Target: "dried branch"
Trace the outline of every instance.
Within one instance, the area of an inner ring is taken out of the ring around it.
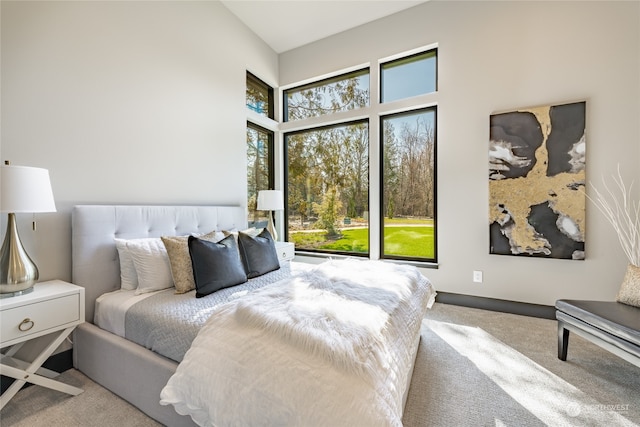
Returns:
[[[608,186],[603,176],[603,193],[594,187],[595,197],[586,196],[603,214],[608,221],[613,227],[617,235],[622,248],[630,263],[635,266],[640,266],[640,201],[633,201],[632,196],[633,181],[627,190],[621,175],[619,166],[618,164],[617,176],[613,175],[613,181],[617,190],[618,194]]]

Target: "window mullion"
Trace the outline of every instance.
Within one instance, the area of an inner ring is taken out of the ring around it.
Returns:
[[[369,258],[375,260],[380,259],[381,255],[381,251],[382,219],[380,209],[381,202],[380,195],[382,190],[381,186],[380,161],[380,134],[379,119],[374,116],[369,122],[369,221]]]
[[[380,210],[381,202],[380,195],[382,191],[382,185],[380,163],[381,144],[380,137],[380,120],[377,113],[380,109],[379,83],[380,77],[379,67],[371,67],[370,72],[370,100],[369,141],[370,145],[369,158],[369,237],[369,256],[373,261],[381,258],[382,219]],[[374,64],[377,62],[373,61],[370,63]]]

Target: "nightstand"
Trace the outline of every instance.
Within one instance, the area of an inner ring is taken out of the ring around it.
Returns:
[[[83,390],[51,379],[58,373],[40,367],[47,359],[63,342],[78,325],[84,322],[85,308],[84,288],[58,280],[36,283],[33,292],[23,295],[0,299],[0,347],[2,351],[0,362],[0,374],[16,379],[13,383],[0,397],[0,410],[21,388],[27,382],[74,395],[80,394]],[[26,342],[49,334],[49,341],[39,355],[31,362],[23,361],[13,357]]]
[[[278,258],[281,266],[285,262],[293,260],[295,255],[295,248],[294,243],[286,242],[275,242],[275,247],[278,254]]]

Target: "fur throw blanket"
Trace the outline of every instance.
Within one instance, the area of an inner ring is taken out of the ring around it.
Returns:
[[[400,305],[406,306],[411,296],[418,286],[424,285],[426,280],[416,269],[405,266],[386,263],[380,261],[366,262],[356,260],[328,261],[288,281],[284,281],[248,295],[237,303],[235,317],[239,323],[261,329],[272,336],[307,352],[311,355],[330,361],[335,366],[348,372],[370,377],[374,372],[388,368],[389,358],[383,332]]]
[[[433,303],[436,293],[428,280],[414,267],[374,261],[329,261],[223,304],[211,316],[196,337],[179,366],[162,391],[160,404],[174,406],[178,413],[190,416],[199,426],[262,425],[336,426],[340,425],[401,426],[404,399],[411,380],[412,368],[419,339],[421,323],[426,310]]]

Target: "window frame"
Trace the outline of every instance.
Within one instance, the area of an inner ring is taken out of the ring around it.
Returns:
[[[284,237],[287,242],[289,238],[289,215],[288,211],[289,181],[289,162],[288,137],[297,134],[318,131],[324,129],[340,127],[363,123],[367,125],[367,130],[369,135],[371,125],[369,117],[352,120],[344,121],[318,126],[314,126],[283,133],[283,166],[284,181],[283,196],[285,201],[284,212],[285,210],[284,221]],[[318,250],[305,248],[300,249],[296,246],[296,252],[300,251],[306,254],[311,254],[330,257],[334,255],[343,256],[350,256],[366,258],[370,258],[371,252],[371,221],[369,218],[368,223],[367,244],[368,250],[362,253],[341,251]],[[367,205],[370,211],[371,205],[370,177],[371,167],[370,155],[371,151],[370,137],[369,137],[368,152],[368,157],[369,161],[367,165],[369,184],[367,194]]]
[[[385,105],[409,99],[436,93],[438,92],[438,47],[434,47],[429,49],[421,50],[405,55],[396,55],[390,58],[387,58],[379,61],[378,68],[379,83],[378,100],[378,104]],[[394,62],[410,60],[412,59],[432,52],[435,60],[434,91],[403,98],[387,101],[383,101],[383,87],[384,83],[383,72],[383,67]]]
[[[247,130],[251,129],[257,131],[257,132],[266,134],[267,138],[267,169],[268,189],[274,189],[275,181],[275,132],[257,124],[247,120]],[[252,212],[247,204],[247,220],[249,225],[253,223],[251,219],[253,210]],[[249,194],[247,194],[247,202],[249,201]],[[249,182],[247,182],[247,190],[249,186]]]
[[[267,173],[268,189],[275,189],[278,177],[278,172],[276,168],[278,165],[277,150],[278,136],[278,124],[275,120],[275,115],[276,107],[275,103],[274,88],[246,69],[245,103],[247,99],[249,85],[255,85],[261,87],[266,92],[268,105],[266,109],[267,115],[252,108],[246,102],[246,121],[245,136],[250,129],[266,135],[267,139]],[[246,189],[247,191],[245,200],[247,217],[247,223],[253,223],[253,219],[256,217],[253,210],[250,211],[249,200],[249,194],[250,184],[247,178]],[[245,168],[247,173],[249,165],[248,139],[245,139],[246,159]]]
[[[267,93],[267,115],[262,114],[250,108],[247,103],[247,108],[257,114],[263,117],[266,117],[273,120],[275,115],[274,89],[269,85],[257,77],[253,74],[247,70],[246,75],[246,87],[248,90],[249,84],[259,87],[263,88]],[[245,99],[246,97],[246,91],[245,93]]]
[[[286,134],[365,119],[369,120],[369,192],[367,196],[369,211],[369,259],[416,265],[425,268],[438,268],[438,210],[437,172],[438,155],[437,142],[438,100],[439,48],[436,42],[377,59],[368,63],[361,63],[315,77],[302,79],[295,83],[288,83],[280,87],[281,112],[284,112],[284,95],[285,91],[327,80],[365,68],[369,69],[370,94],[368,107],[299,120],[280,122],[280,143],[282,148]],[[383,199],[382,141],[381,117],[393,114],[435,107],[434,136],[435,140],[433,173],[434,179],[433,197],[434,247],[433,258],[383,255],[384,235],[384,220],[382,207]],[[381,64],[397,60],[421,55],[432,50],[435,56],[435,91],[429,93],[392,101],[384,103],[380,102],[381,86],[380,80]],[[289,237],[288,206],[288,156],[281,152],[282,165],[279,170],[283,171],[283,189],[286,200],[284,215],[284,235]],[[327,258],[332,254],[310,252],[305,249],[296,248],[296,254],[303,256]],[[345,256],[355,256],[352,252]]]
[[[438,110],[437,105],[432,105],[381,115],[379,118],[379,139],[380,143],[379,152],[379,206],[380,218],[379,255],[379,259],[399,261],[403,261],[423,263],[437,263],[438,257],[438,242],[437,199],[437,155],[438,139],[437,135],[438,121]],[[385,118],[406,114],[416,113],[422,111],[433,111],[434,115],[434,139],[433,156],[434,160],[433,171],[433,206],[434,238],[434,258],[405,256],[395,255],[386,255],[384,251],[384,234],[385,230],[384,217],[384,199],[383,194],[385,173],[384,175],[384,128],[382,123]]]
[[[345,111],[358,111],[367,108],[371,105],[371,70],[369,65],[352,69],[321,78],[318,80],[312,80],[298,85],[290,86],[282,90],[283,120],[284,123],[289,123],[312,119],[319,119],[341,113]],[[294,90],[297,92],[312,88],[324,86],[334,82],[336,82],[359,76],[360,75],[367,75],[369,78],[369,95],[367,105],[358,109],[344,110],[327,114],[323,114],[302,119],[290,120],[289,117],[289,112],[288,93]]]

